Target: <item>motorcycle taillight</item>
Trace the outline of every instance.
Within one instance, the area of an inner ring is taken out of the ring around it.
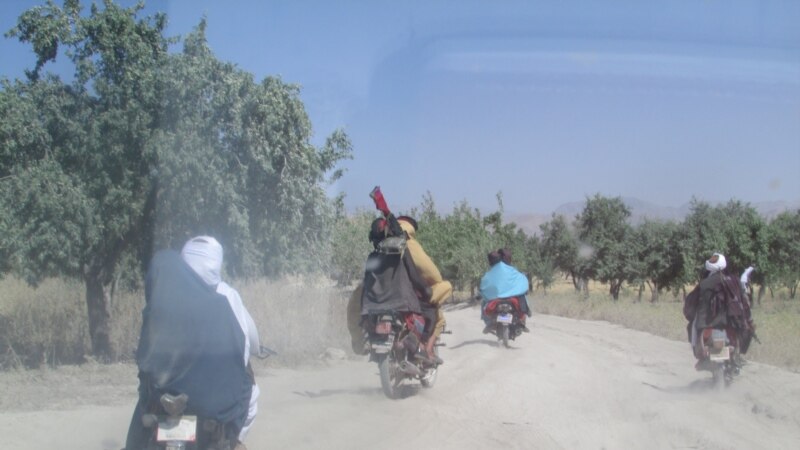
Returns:
[[[388,321],[380,321],[376,323],[375,329],[375,333],[378,334],[389,334],[392,330],[392,323]]]

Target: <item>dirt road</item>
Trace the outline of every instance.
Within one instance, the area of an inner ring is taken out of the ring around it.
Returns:
[[[689,345],[599,322],[578,321],[549,316],[534,316],[532,332],[519,338],[510,349],[498,348],[493,337],[482,334],[477,308],[448,311],[448,325],[453,332],[441,354],[445,361],[435,388],[413,390],[407,399],[390,401],[381,394],[376,365],[361,361],[337,361],[321,369],[263,371],[258,380],[262,390],[259,418],[246,442],[250,449],[488,449],[492,448],[545,449],[800,449],[800,374],[750,362],[731,386],[723,392],[712,391],[709,373],[695,371]],[[20,450],[53,448],[66,450],[121,449],[133,405],[135,387],[132,382],[110,401],[101,397],[102,386],[91,386],[78,409],[7,410],[0,412],[1,447]]]

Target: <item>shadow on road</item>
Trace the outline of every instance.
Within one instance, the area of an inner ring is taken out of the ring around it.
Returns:
[[[470,340],[464,341],[454,346],[448,346],[448,349],[454,350],[465,346],[472,345],[481,344],[496,347],[499,341],[487,339],[476,339],[474,340]]]
[[[310,391],[293,391],[293,394],[304,397],[311,398],[329,397],[336,395],[370,395],[382,394],[380,387],[376,388],[369,388],[347,389],[324,389],[316,392]]]
[[[663,392],[677,394],[703,393],[708,392],[715,391],[714,381],[710,378],[701,378],[703,379],[698,379],[691,382],[685,386],[661,387],[644,381],[643,384]]]

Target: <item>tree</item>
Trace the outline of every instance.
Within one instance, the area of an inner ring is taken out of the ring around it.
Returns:
[[[651,302],[656,302],[662,290],[671,286],[675,287],[682,284],[683,264],[683,254],[680,247],[680,237],[678,225],[672,222],[662,222],[646,220],[638,226],[633,231],[628,245],[633,247],[633,257],[630,263],[633,270],[629,275],[629,282],[647,284],[651,292]]]
[[[704,262],[713,252],[720,252],[726,256],[728,271],[736,275],[750,264],[764,265],[766,252],[763,235],[765,226],[763,220],[752,206],[733,200],[724,205],[712,207],[710,204],[692,199],[690,212],[683,224],[684,239],[686,244],[684,248],[684,256],[686,263],[685,282],[693,282],[702,270]]]
[[[130,242],[137,241],[146,216],[141,213],[153,194],[152,178],[148,172],[155,158],[154,148],[148,144],[156,117],[160,69],[166,60],[168,41],[162,35],[166,22],[164,15],[135,21],[134,10],[123,10],[107,0],[104,10],[93,5],[90,17],[81,17],[78,1],[65,1],[63,10],[52,3],[26,11],[9,34],[32,44],[37,55],[36,69],[28,72],[29,81],[3,85],[2,109],[11,109],[21,103],[29,122],[9,121],[0,139],[2,175],[11,179],[2,188],[0,214],[13,218],[10,235],[3,238],[2,247],[12,254],[15,266],[32,284],[47,276],[61,275],[82,278],[85,284],[90,336],[94,353],[102,358],[110,356],[109,322],[110,287],[117,264]],[[75,81],[69,86],[52,76],[41,77],[40,71],[45,63],[55,58],[59,47],[66,47],[76,69]],[[22,179],[36,181],[27,185]],[[22,141],[13,138],[25,135]]]
[[[795,211],[781,213],[769,223],[766,240],[767,252],[767,257],[759,270],[768,274],[767,278],[770,282],[785,286],[789,289],[791,298],[795,298],[800,280],[800,209]]]
[[[342,215],[338,218],[333,230],[331,265],[333,278],[342,286],[348,286],[363,279],[365,259],[372,249],[367,237],[371,224],[375,217],[372,213],[363,211],[351,216]]]
[[[627,241],[631,234],[631,228],[627,221],[631,214],[629,210],[620,197],[608,198],[597,194],[592,198],[588,198],[581,214],[579,214],[576,221],[580,240],[591,246],[593,250],[589,266],[589,276],[599,281],[609,284],[609,292],[613,299],[618,299],[621,286],[624,280],[628,278],[632,269],[629,264],[633,259]]]
[[[429,193],[424,204],[421,216],[425,219],[420,222],[420,229],[417,234],[420,242],[440,269],[444,278],[450,280],[456,289],[470,289],[471,296],[475,296],[475,290],[482,275],[487,270],[486,255],[492,244],[489,233],[484,227],[480,211],[469,206],[465,200],[454,206],[453,211],[445,217],[440,217],[435,211],[433,200]]]
[[[535,289],[540,286],[546,296],[547,290],[555,281],[556,270],[555,263],[544,253],[541,241],[537,236],[526,237],[523,255],[524,266],[528,268],[529,280],[532,289]],[[534,277],[537,281],[534,285],[533,281]]]
[[[342,175],[333,167],[352,152],[345,133],[335,132],[319,150],[310,145],[311,126],[299,97],[299,89],[272,77],[256,84],[250,75],[213,57],[205,42],[205,21],[186,39],[182,54],[169,54],[168,48],[175,40],[164,37],[165,15],[136,19],[144,4],[126,10],[107,0],[100,7],[93,5],[88,16],[82,16],[78,0],[66,0],[62,9],[51,2],[23,13],[9,35],[32,44],[38,60],[26,81],[2,82],[0,109],[5,118],[0,129],[0,204],[0,253],[11,261],[5,269],[16,270],[33,284],[48,276],[76,277],[84,281],[93,354],[104,359],[111,355],[109,328],[111,288],[121,260],[137,258],[143,267],[155,247],[179,247],[191,234],[214,233],[226,248],[226,270],[241,275],[304,270],[326,258],[305,256],[310,252],[330,252],[329,226],[335,214],[322,185]],[[40,71],[60,50],[71,58],[76,75],[70,85]]]
[[[576,291],[580,291],[581,287],[581,281],[583,274],[579,266],[578,242],[574,233],[570,228],[564,216],[553,214],[551,220],[541,225],[540,224],[541,236],[541,250],[543,258],[552,262],[553,266],[571,278]]]

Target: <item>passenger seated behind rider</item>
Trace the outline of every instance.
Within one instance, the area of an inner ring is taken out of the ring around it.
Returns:
[[[446,323],[442,309],[444,302],[451,298],[453,289],[451,283],[443,278],[439,270],[431,258],[416,239],[416,233],[418,226],[416,220],[408,216],[399,216],[397,219],[400,226],[405,233],[407,249],[410,253],[417,271],[431,290],[430,305],[435,308],[435,314],[436,318],[432,338],[427,340],[426,351],[430,357],[434,355],[433,348],[438,338],[444,330]]]
[[[482,298],[481,311],[481,318],[486,325],[483,331],[487,335],[491,330],[491,318],[485,315],[484,311],[487,304],[493,300],[517,297],[521,311],[519,315],[519,319],[524,332],[529,332],[526,323],[526,317],[531,315],[525,296],[529,288],[527,277],[514,267],[510,265],[511,259],[511,252],[505,248],[490,252],[487,256],[490,267],[489,271],[482,277],[480,285],[480,293]]]
[[[396,223],[389,225],[394,218],[390,216],[388,220],[381,217],[372,222],[369,238],[374,248],[366,260],[361,305],[362,320],[369,315],[370,311],[379,309],[421,314],[426,320],[421,340],[426,341],[431,338],[436,318],[435,309],[430,303],[431,290],[419,274],[408,250],[397,253],[381,251],[380,244],[388,237],[399,237],[402,233]],[[443,362],[434,355],[429,355],[418,348],[418,352],[415,356],[428,362]]]
[[[139,450],[146,447],[153,430],[144,427],[141,416],[165,393],[182,393],[188,396],[187,412],[228,425],[228,437],[241,439],[252,421],[255,411],[253,403],[258,391],[247,368],[248,356],[247,346],[257,344],[257,338],[248,337],[250,327],[255,334],[255,328],[234,290],[221,281],[222,248],[214,238],[205,236],[192,239],[186,246],[182,255],[173,250],[163,250],[156,253],[150,262],[145,280],[145,305],[142,315],[143,320],[136,358],[139,375],[139,397],[129,428],[126,444],[127,450]]]
[[[213,236],[198,236],[187,241],[181,251],[181,257],[203,280],[207,285],[216,286],[216,292],[225,296],[244,334],[245,342],[244,362],[248,374],[253,382],[247,417],[238,437],[239,443],[235,450],[244,449],[243,441],[251,428],[258,411],[258,398],[261,392],[255,381],[255,376],[250,361],[250,355],[259,355],[260,347],[260,339],[255,321],[246,308],[238,291],[221,279],[223,259],[223,249],[221,245]]]
[[[706,358],[701,351],[702,335],[704,329],[711,328],[729,330],[735,332],[734,341],[738,340],[741,353],[746,353],[754,331],[754,327],[749,304],[743,297],[739,283],[730,275],[726,273],[727,262],[725,256],[719,253],[714,253],[705,263],[705,268],[708,274],[685,299],[684,312],[686,319],[690,321],[689,328],[689,337],[695,352],[695,356],[699,359],[698,369],[702,368]]]

